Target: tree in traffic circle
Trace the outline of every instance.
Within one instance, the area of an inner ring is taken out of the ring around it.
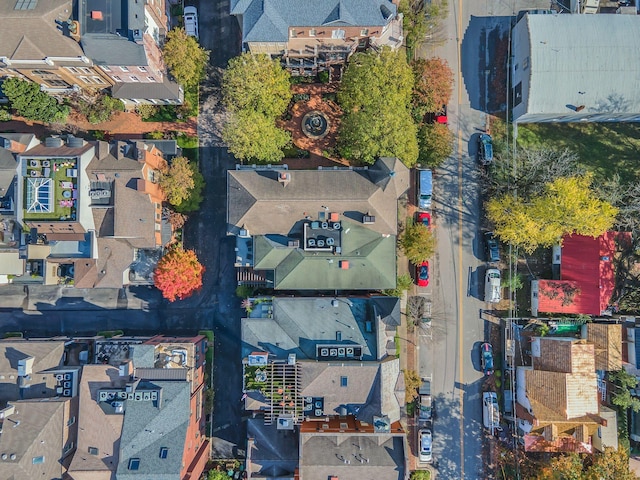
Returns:
[[[188,36],[183,28],[175,28],[168,32],[163,49],[163,60],[174,78],[179,84],[189,87],[197,86],[204,77],[205,72],[205,68],[209,59],[209,52],[201,47],[193,36]]]
[[[69,113],[69,106],[59,104],[55,98],[42,91],[39,84],[13,77],[4,81],[2,85],[2,89],[9,101],[12,109],[20,116],[32,120],[48,123],[60,123],[65,121]]]
[[[186,250],[179,245],[170,250],[160,259],[154,272],[154,284],[161,292],[164,298],[172,302],[178,299],[181,300],[190,296],[202,286],[202,278],[204,271],[204,266],[199,263],[196,255],[193,250]]]
[[[431,168],[437,168],[453,153],[453,142],[454,138],[453,134],[446,124],[434,123],[429,124],[425,123],[420,128],[418,133],[419,151],[418,162],[422,165]]]
[[[399,157],[407,167],[414,165],[418,157],[417,130],[410,113],[411,94],[413,87],[413,75],[404,54],[384,48],[379,52],[357,53],[351,59],[345,71],[338,94],[338,101],[344,112],[338,135],[338,150],[345,158],[371,164],[380,156]]]
[[[487,215],[490,221],[495,224],[495,233],[503,240],[530,253],[539,247],[549,247],[562,241],[563,235],[576,234],[597,237],[612,227],[617,214],[617,209],[607,202],[599,199],[591,187],[593,174],[587,174],[579,176],[559,178],[545,185],[544,191],[529,201],[515,197],[510,193],[491,199],[487,204]]]
[[[418,119],[422,119],[427,112],[437,112],[441,110],[442,106],[448,104],[452,93],[453,85],[453,73],[446,60],[436,57],[426,59],[418,59],[412,62],[412,67],[415,79],[415,82],[412,95],[412,104],[415,114]]]
[[[415,223],[407,226],[403,232],[399,235],[399,244],[408,260],[414,264],[418,265],[432,257],[435,252],[436,244],[435,238],[430,228],[421,223]]]
[[[265,114],[248,110],[244,110],[236,113],[231,113],[228,120],[223,129],[222,137],[231,153],[238,159],[242,161],[254,161],[258,163],[277,163],[285,156],[282,150],[291,140],[290,133],[276,126],[274,119],[269,118]]]
[[[167,169],[161,173],[159,184],[168,202],[172,205],[180,205],[183,201],[189,197],[190,191],[194,188],[195,184],[193,176],[193,172],[189,160],[185,157],[175,157]]]
[[[229,62],[222,79],[222,91],[224,104],[232,112],[248,111],[265,115],[269,119],[276,119],[284,113],[292,97],[289,73],[283,69],[278,59],[272,59],[266,55],[260,54],[243,53],[239,56],[232,58]]]

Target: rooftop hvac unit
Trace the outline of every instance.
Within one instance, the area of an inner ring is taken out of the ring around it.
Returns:
[[[323,410],[321,409],[316,409],[314,413],[315,413],[315,416],[319,416],[317,417],[323,416]]]
[[[143,395],[143,400],[148,401],[151,399],[151,395],[150,392],[144,392]]]
[[[63,388],[61,387],[56,387],[56,393],[57,395],[61,395],[63,392]]]
[[[320,247],[324,247],[325,245],[325,241],[321,239],[318,239],[317,242],[317,246]]]
[[[120,399],[126,399],[127,397],[127,393],[123,391],[122,392],[118,392],[117,397]]]
[[[337,349],[333,348],[331,349],[330,350],[330,355],[335,357],[336,355],[337,357]]]
[[[130,400],[134,400],[134,398],[135,394],[133,393],[127,393],[127,399]]]
[[[63,391],[63,396],[65,396],[70,397],[71,395],[71,390],[69,389],[67,389]]]
[[[66,380],[63,384],[64,388],[71,388],[71,382],[67,381]]]
[[[141,401],[142,399],[142,392],[136,392],[135,395],[135,400],[137,401]]]
[[[313,247],[316,246],[316,240],[312,238],[308,239],[308,243],[307,241],[309,247]]]
[[[321,224],[321,228],[324,229],[328,229],[328,222],[322,222]]]
[[[338,222],[334,223],[333,222],[332,228],[335,230],[339,230],[341,228],[341,224]]]
[[[313,404],[311,403],[305,403],[304,407],[304,411],[312,411],[313,409]]]
[[[346,355],[352,357],[354,354],[354,348],[352,347],[347,347],[346,350]]]
[[[108,396],[107,392],[101,391],[99,393],[99,401],[106,401],[108,397]]]
[[[65,374],[64,377],[65,380],[71,380],[72,378],[72,374]]]
[[[114,392],[108,392],[108,399],[110,400],[114,399],[116,395],[115,394]]]
[[[304,397],[304,402],[307,403],[313,403],[313,398],[311,397]]]
[[[56,374],[55,376],[56,380],[60,380],[59,381],[64,379],[64,375],[62,374]]]
[[[151,400],[155,400],[154,401],[158,399],[158,392],[156,391],[152,391],[151,394]]]
[[[322,348],[321,351],[321,356],[328,356],[329,354],[329,349],[326,348]]]
[[[338,351],[338,356],[343,357],[345,356],[345,348],[339,348]]]
[[[328,246],[332,246],[336,243],[335,242],[334,238],[330,237],[328,239],[327,237],[326,243]]]

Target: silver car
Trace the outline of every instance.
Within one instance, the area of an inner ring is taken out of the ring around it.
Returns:
[[[185,6],[184,9],[184,13],[183,18],[185,31],[187,35],[195,37],[197,39],[199,38],[198,25],[198,16],[196,7],[192,6]]]

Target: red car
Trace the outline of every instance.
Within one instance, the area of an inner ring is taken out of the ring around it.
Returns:
[[[418,222],[421,223],[428,228],[432,227],[431,226],[431,214],[427,212],[419,212],[418,215]]]
[[[424,287],[428,286],[429,282],[429,261],[425,261],[420,265],[416,265],[416,279],[418,287]]]

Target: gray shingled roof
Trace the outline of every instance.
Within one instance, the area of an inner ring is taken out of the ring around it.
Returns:
[[[112,87],[112,94],[114,98],[127,99],[153,99],[179,101],[183,102],[183,92],[180,85],[165,78],[162,83],[156,82],[145,83],[135,82],[121,82]]]
[[[354,298],[350,299],[338,298],[336,307],[332,305],[333,297],[312,297],[304,298],[298,297],[286,298],[273,298],[273,318],[244,318],[242,324],[243,358],[257,350],[264,350],[281,359],[286,359],[290,353],[295,353],[298,359],[316,359],[316,345],[356,344],[363,347],[363,361],[376,360],[376,335],[374,331],[367,332],[365,322],[370,319],[365,316],[371,303],[368,299]],[[335,340],[337,331],[341,332],[342,341]]]
[[[306,480],[325,480],[334,476],[341,479],[350,479],[354,478],[372,480],[404,480],[406,476],[404,433],[398,434],[368,434],[354,435],[335,433],[302,433],[300,443],[301,447],[300,477]],[[358,454],[365,458],[367,462],[359,462],[352,456]],[[350,464],[344,464],[340,457],[351,458]]]
[[[20,10],[15,10],[16,1],[10,0],[0,1],[0,56],[6,56],[14,61],[25,60],[41,60],[49,56],[64,57],[79,57],[84,54],[78,43],[68,36],[64,36],[56,22],[63,23],[72,17],[72,0],[38,0],[34,9]]]
[[[140,382],[138,388],[148,385],[162,388],[160,408],[155,407],[151,401],[127,401],[120,445],[120,456],[117,472],[117,480],[179,480],[182,467],[183,454],[190,417],[190,382],[157,381],[155,382]],[[128,470],[131,458],[138,458],[140,461],[138,470]],[[167,458],[160,458],[160,451],[163,447],[168,449]]]
[[[231,15],[242,15],[243,42],[287,42],[289,27],[350,26],[384,26],[396,15],[397,9],[395,5],[387,0],[327,0],[320,2],[312,0],[231,0]]]
[[[375,223],[366,228],[384,234],[396,235],[397,229],[397,200],[409,187],[409,170],[399,160],[386,158],[379,160],[367,170],[289,170],[290,182],[284,187],[277,179],[278,172],[271,170],[229,170],[227,177],[228,209],[227,213],[228,231],[235,234],[245,225],[252,235],[271,234],[287,235],[306,215],[314,217],[326,207],[331,211],[359,221],[368,213],[376,218]]]
[[[401,394],[399,400],[396,396],[396,388],[399,388],[398,378],[401,374],[398,357],[380,362],[346,362],[339,363],[308,361],[301,361],[301,395],[307,397],[324,397],[324,414],[331,415],[340,414],[340,408],[345,407],[348,414],[354,414],[358,420],[373,423],[373,416],[387,415],[392,422],[398,421],[400,417],[400,402],[404,400]],[[341,386],[341,377],[347,377],[347,387]]]
[[[3,432],[0,436],[0,452],[10,455],[15,454],[16,460],[3,460],[0,469],[0,478],[14,480],[32,480],[38,478],[46,479],[61,478],[63,473],[62,465],[59,460],[63,449],[63,430],[68,420],[65,416],[65,405],[68,401],[52,400],[42,401],[13,402],[16,411],[5,420]],[[37,457],[44,457],[43,462],[38,464],[33,461]]]

